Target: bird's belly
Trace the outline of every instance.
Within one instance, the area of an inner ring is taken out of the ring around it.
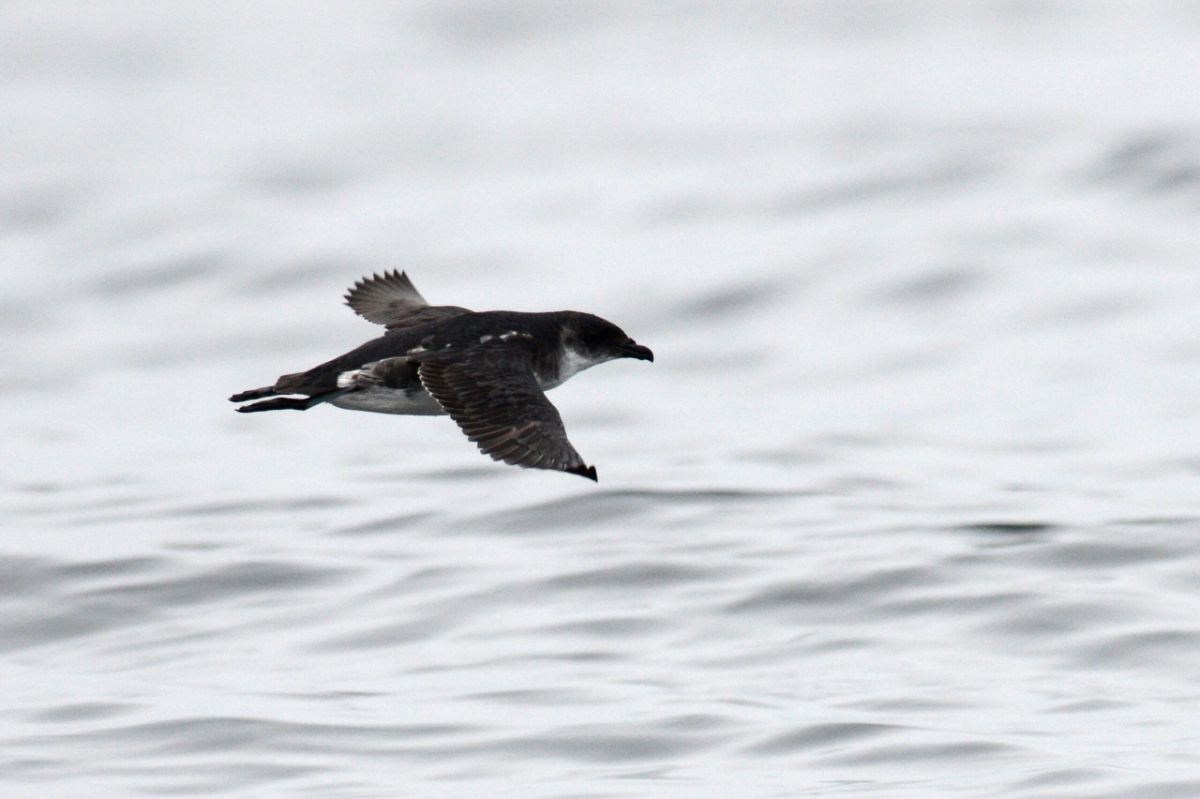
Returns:
[[[401,389],[395,389],[377,386],[354,390],[332,400],[330,404],[343,409],[405,415],[442,415],[445,411],[423,390],[408,392]]]

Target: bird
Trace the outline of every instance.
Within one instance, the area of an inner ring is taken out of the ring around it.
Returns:
[[[582,370],[623,357],[653,362],[653,351],[633,340],[616,325],[593,314],[574,311],[543,312],[477,311],[454,305],[429,305],[405,272],[392,270],[360,279],[345,293],[345,304],[367,321],[384,326],[387,332],[346,353],[303,372],[282,375],[272,385],[240,392],[229,398],[241,413],[281,410],[305,410],[326,403],[343,409],[405,415],[449,415],[466,436],[492,459],[520,467],[561,471],[598,481],[595,465],[587,465],[568,439],[561,416],[544,394]]]

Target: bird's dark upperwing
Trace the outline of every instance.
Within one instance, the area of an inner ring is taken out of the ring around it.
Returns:
[[[360,280],[344,295],[346,302],[357,314],[374,323],[384,325],[390,329],[414,326],[469,313],[468,309],[456,306],[431,306],[420,294],[405,273],[393,271]]]
[[[595,468],[586,464],[568,440],[560,415],[539,387],[532,369],[532,354],[528,346],[520,342],[494,342],[465,350],[437,351],[421,357],[418,376],[425,389],[453,419],[482,452],[497,460],[524,467],[564,471],[597,480]]]

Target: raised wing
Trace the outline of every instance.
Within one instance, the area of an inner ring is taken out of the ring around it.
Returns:
[[[437,352],[423,357],[419,366],[419,377],[425,389],[452,418],[481,451],[496,460],[523,467],[564,471],[597,480],[595,466],[587,466],[568,440],[560,415],[539,387],[532,370],[532,355],[528,347],[514,342],[497,342],[463,351]]]
[[[468,313],[468,309],[456,306],[432,306],[422,297],[406,274],[402,272],[392,271],[359,280],[345,295],[346,302],[357,314],[374,323],[384,325],[390,329],[414,326]]]

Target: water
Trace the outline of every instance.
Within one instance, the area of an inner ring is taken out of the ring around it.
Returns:
[[[778,3],[742,10],[698,4],[109,4],[15,3],[0,9],[0,435],[0,788],[5,796],[817,796],[1192,797],[1200,794],[1200,503],[1198,499],[1200,119],[1194,99],[1200,12],[1194,3]],[[405,267],[430,300],[480,308],[583,309],[612,319],[656,351],[656,363],[616,362],[585,373],[551,395],[600,483],[497,466],[478,456],[448,420],[339,412],[237,416],[224,397],[347,350],[375,332],[338,303],[360,274]]]

